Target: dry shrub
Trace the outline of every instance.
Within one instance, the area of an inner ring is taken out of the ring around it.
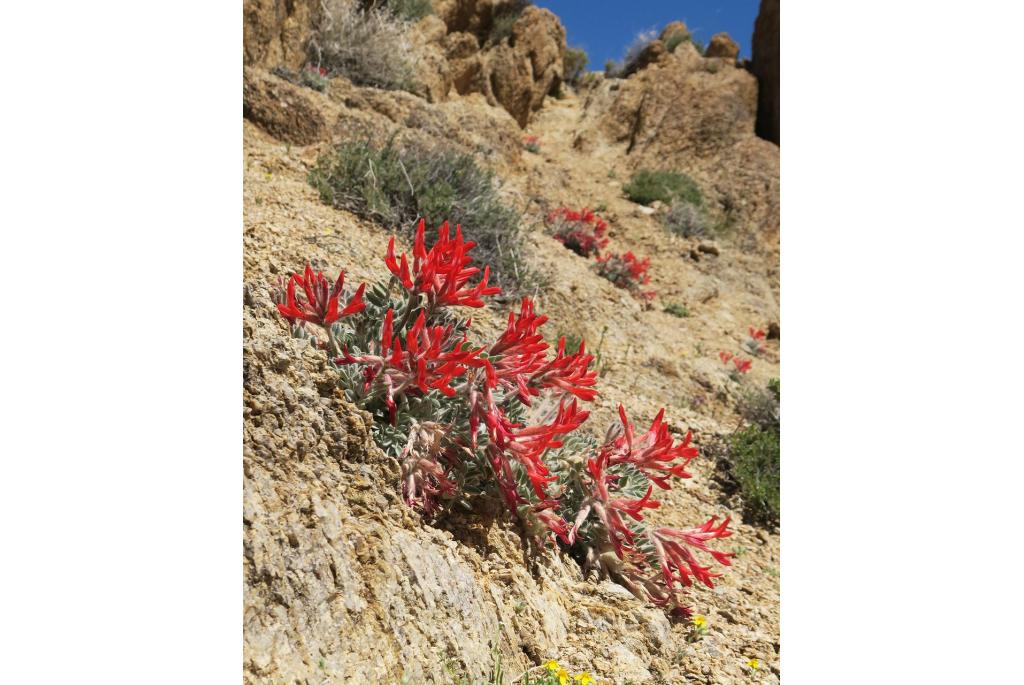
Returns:
[[[345,0],[324,0],[320,19],[310,41],[310,55],[314,63],[327,69],[330,74],[343,75],[357,85],[415,91],[414,67],[418,51],[408,36],[409,22],[401,18],[385,7],[374,7],[363,9]]]

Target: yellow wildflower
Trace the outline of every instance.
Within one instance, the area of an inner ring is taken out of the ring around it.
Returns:
[[[557,671],[557,676],[559,681],[559,685],[566,685],[568,682],[569,676],[567,671],[563,667]]]
[[[694,615],[691,620],[694,625],[699,628],[704,628],[707,624],[707,620],[705,616],[701,615]]]
[[[589,673],[584,671],[573,678],[581,685],[589,685],[594,682]]]
[[[560,667],[556,660],[550,660],[544,664],[545,668],[549,671],[553,673],[559,670]]]
[[[759,667],[759,660],[755,658],[752,658],[747,661],[747,665],[752,669],[758,669]]]

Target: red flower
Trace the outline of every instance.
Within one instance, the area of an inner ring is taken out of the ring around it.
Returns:
[[[425,246],[425,220],[419,219],[413,249],[413,264],[410,271],[407,255],[403,253],[399,261],[395,255],[395,238],[391,237],[385,259],[386,266],[399,280],[405,288],[413,292],[426,294],[430,303],[435,306],[459,306],[480,307],[484,305],[482,297],[501,293],[500,287],[488,287],[489,266],[485,266],[482,278],[474,287],[467,287],[468,280],[480,271],[477,267],[468,266],[472,260],[467,254],[476,244],[464,241],[459,224],[453,239],[449,234],[449,225],[446,220],[438,230],[438,239],[428,253]]]
[[[716,517],[712,517],[700,527],[682,530],[664,527],[657,528],[647,532],[647,536],[659,560],[663,577],[668,588],[672,590],[675,582],[687,587],[692,585],[691,576],[709,587],[714,587],[712,579],[722,574],[710,573],[710,567],[701,566],[690,548],[709,553],[719,564],[730,566],[733,554],[712,550],[707,546],[707,542],[714,539],[729,537],[732,533],[726,529],[731,519],[727,518],[715,528]]]
[[[384,399],[394,423],[396,407],[394,395],[411,391],[428,392],[436,389],[449,397],[457,393],[450,385],[452,380],[464,374],[469,367],[479,368],[487,363],[479,357],[484,348],[470,349],[465,337],[453,342],[453,326],[425,326],[425,314],[421,311],[414,324],[406,334],[404,348],[401,336],[393,334],[394,311],[389,309],[385,317],[377,353],[354,356],[345,348],[342,355],[334,360],[339,365],[355,363],[367,364],[364,374],[367,390],[371,382],[379,378],[385,389]]]
[[[752,325],[749,328],[749,334],[751,338],[756,341],[763,340],[766,336],[765,332],[759,329],[755,329]]]
[[[341,272],[332,288],[327,278],[320,272],[314,273],[308,263],[303,275],[292,274],[287,286],[286,302],[277,305],[282,316],[292,323],[299,319],[327,327],[340,318],[362,311],[365,307],[362,298],[366,285],[362,283],[346,307],[339,312],[339,299],[344,287],[345,271]],[[305,299],[296,295],[295,289],[296,285],[302,286],[306,295]]]
[[[605,236],[607,229],[607,224],[588,209],[584,209],[579,212],[563,207],[550,212],[546,218],[547,224],[554,224],[554,232],[553,237],[564,245],[578,254],[585,257],[599,254],[601,248],[605,248],[610,241]]]
[[[622,255],[608,254],[597,259],[597,270],[598,274],[609,280],[617,286],[629,290],[637,297],[646,301],[652,300],[655,296],[654,291],[642,291],[639,287],[650,282],[650,277],[647,273],[650,263],[649,257],[640,261],[631,251]]]
[[[742,373],[747,373],[751,368],[752,364],[752,360],[748,359],[743,359],[739,357],[732,358],[732,360],[737,372]]]
[[[606,442],[601,449],[601,454],[606,455],[610,466],[625,463],[630,463],[640,470],[655,484],[664,489],[669,489],[668,477],[690,478],[691,474],[685,470],[691,460],[699,455],[697,448],[690,446],[692,433],[688,432],[682,442],[675,443],[667,425],[663,423],[664,409],[659,412],[648,431],[640,437],[636,437],[622,405],[619,405],[619,412],[622,428],[618,436]],[[678,459],[682,460],[678,463],[672,463]]]
[[[728,364],[728,363],[734,356],[733,354],[725,351],[720,351],[719,356],[721,360],[724,364]]]

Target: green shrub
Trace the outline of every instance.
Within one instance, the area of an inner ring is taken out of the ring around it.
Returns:
[[[676,317],[681,318],[689,317],[690,314],[688,308],[684,305],[677,303],[669,303],[664,309],[665,312]]]
[[[417,87],[414,76],[414,65],[418,58],[417,48],[407,37],[409,23],[392,12],[391,8],[381,7],[361,8],[344,0],[324,0],[320,17],[308,44],[312,63],[325,67],[329,73],[343,75],[356,84],[387,89],[398,89],[414,92]]]
[[[500,201],[495,174],[478,166],[473,156],[444,146],[411,145],[399,146],[391,139],[381,148],[366,140],[345,142],[320,157],[308,180],[324,202],[412,235],[418,218],[424,218],[428,226],[435,228],[447,219],[452,225],[460,223],[467,238],[476,242],[480,261],[491,264],[498,284],[513,293],[529,272],[521,257],[520,213]],[[536,273],[528,277],[535,280]]]
[[[669,210],[663,218],[663,226],[671,233],[685,238],[696,237],[700,238],[708,236],[713,231],[702,210],[698,207],[688,202],[678,200],[673,202]]]
[[[670,52],[674,52],[679,45],[686,41],[691,40],[691,34],[687,31],[676,31],[668,35],[664,41],[666,49]]]
[[[649,204],[655,201],[660,201],[669,205],[677,199],[700,207],[703,203],[700,190],[696,182],[687,175],[672,171],[653,171],[644,169],[635,173],[623,188],[624,192],[629,199],[640,204]]]
[[[733,434],[727,441],[725,457],[728,463],[730,474],[738,487],[743,499],[745,511],[752,521],[768,525],[777,525],[779,521],[780,505],[780,422],[779,416],[780,390],[779,379],[772,379],[765,390],[749,391],[741,401],[738,408],[747,425]]]
[[[638,33],[624,55],[621,68],[617,75],[627,76],[635,72],[639,64],[639,59],[646,48],[658,38],[658,34],[656,30],[652,29],[650,30]]]
[[[754,521],[776,526],[779,520],[780,498],[780,440],[778,432],[766,431],[755,425],[750,425],[734,433],[730,440],[729,448],[731,471],[738,484],[742,494],[745,509]]]
[[[606,77],[611,78],[618,78],[622,71],[622,67],[615,59],[608,59],[604,65],[604,69]]]
[[[582,48],[567,48],[563,57],[563,77],[564,81],[573,85],[578,84],[589,61],[587,53]]]

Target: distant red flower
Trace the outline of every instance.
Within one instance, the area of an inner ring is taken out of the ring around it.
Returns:
[[[339,298],[343,291],[345,272],[341,272],[337,280],[332,287],[322,272],[314,272],[308,264],[303,275],[292,274],[287,285],[286,302],[277,305],[282,316],[292,323],[299,319],[326,327],[341,318],[362,311],[365,307],[362,297],[365,289],[365,284],[361,284],[347,305],[339,311]],[[306,297],[297,296],[295,289],[297,285],[302,287]]]
[[[744,374],[748,372],[751,368],[752,364],[752,360],[748,359],[743,359],[739,357],[736,357],[732,360],[734,365],[737,372]]]
[[[724,364],[728,364],[728,363],[734,356],[733,354],[725,351],[720,351],[719,356],[721,360]]]
[[[481,280],[474,286],[468,287],[468,280],[480,271],[477,267],[468,266],[473,260],[467,255],[476,243],[463,240],[461,226],[457,225],[454,239],[449,235],[449,225],[446,220],[439,228],[437,241],[428,253],[425,246],[425,221],[420,219],[417,226],[413,250],[413,264],[410,270],[407,256],[403,253],[398,261],[395,254],[395,238],[391,237],[384,263],[406,289],[427,295],[430,303],[435,306],[459,306],[480,307],[484,305],[482,297],[501,293],[501,288],[494,286],[488,288],[489,266],[485,266]]]
[[[610,253],[597,259],[597,270],[598,274],[609,280],[618,287],[630,290],[637,297],[648,302],[654,299],[655,295],[654,291],[642,291],[639,286],[648,284],[651,280],[647,272],[650,265],[650,259],[645,257],[642,261],[630,251],[620,255]]]
[[[546,218],[547,223],[555,228],[553,237],[567,247],[582,256],[586,257],[599,255],[601,249],[607,246],[609,239],[605,237],[608,224],[588,209],[577,211],[563,207],[550,212]]]
[[[752,340],[759,341],[765,339],[766,335],[764,331],[759,329],[755,329],[752,325],[749,328],[749,334]]]

